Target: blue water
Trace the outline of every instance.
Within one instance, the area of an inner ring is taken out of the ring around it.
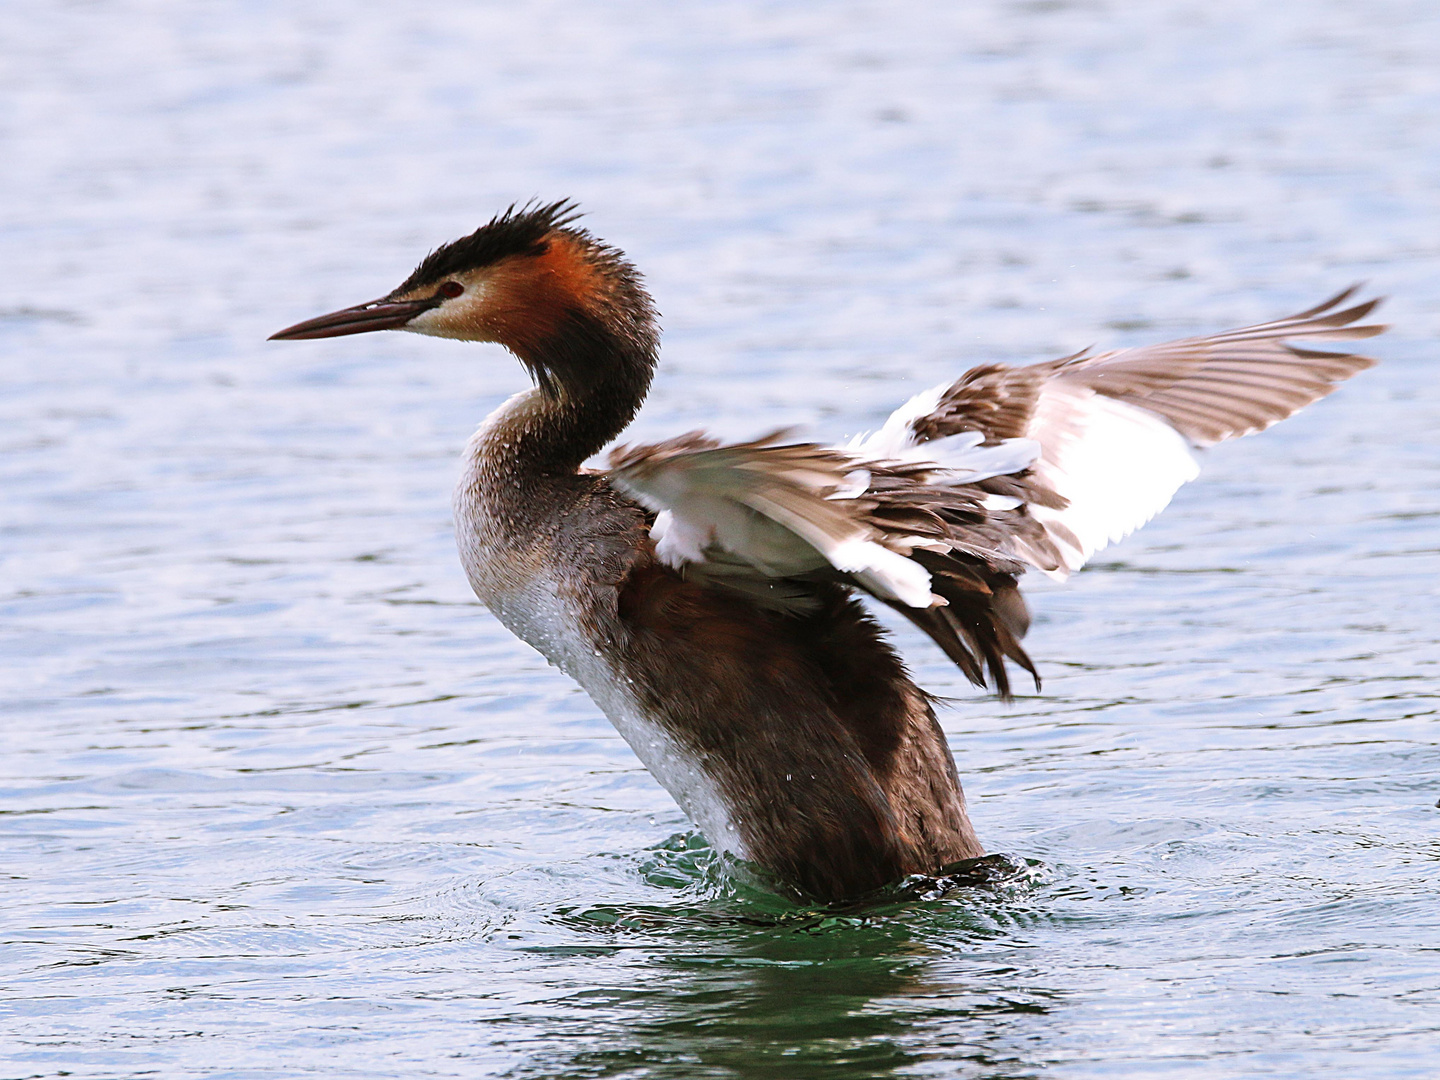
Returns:
[[[0,710],[0,1075],[8,1077],[1116,1077],[1440,1076],[1440,672],[1437,324],[1440,306],[1440,12],[1423,0],[885,3],[383,3],[111,0],[10,6],[0,22]],[[1391,298],[1380,366],[1273,432],[1215,449],[1166,513],[1063,587],[1031,583],[1043,691],[1007,707],[973,692],[923,637],[895,629],[924,686],[955,699],[943,717],[983,840],[1029,867],[1008,885],[858,911],[804,912],[734,883],[586,697],[500,628],[468,593],[453,550],[447,502],[462,441],[524,375],[500,350],[391,334],[280,346],[263,338],[299,319],[385,293],[426,250],[528,196],[579,198],[592,228],[637,259],[666,318],[665,362],[635,435],[662,436],[700,426],[738,437],[796,421],[829,438],[871,427],[907,395],[982,361],[1018,362],[1223,328],[1290,312],[1360,278]]]

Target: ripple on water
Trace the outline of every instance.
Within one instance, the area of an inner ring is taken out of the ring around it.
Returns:
[[[7,1076],[803,1078],[1420,1077],[1436,1073],[1437,620],[1435,311],[1440,275],[1434,145],[1440,19],[1426,3],[1038,2],[667,5],[579,4],[10,4],[0,134],[1,364],[0,677],[5,753],[0,758],[0,1072]],[[456,565],[447,498],[464,438],[525,376],[497,351],[392,334],[267,347],[276,327],[384,291],[425,251],[514,199],[581,198],[596,232],[631,251],[666,314],[665,358],[633,441],[701,427],[739,438],[800,421],[824,438],[875,428],[899,401],[978,362],[1016,362],[1210,331],[1291,311],[1356,278],[1391,296],[1379,364],[1292,422],[1205,454],[1204,473],[1162,516],[1064,585],[1029,583],[1043,689],[1006,706],[974,693],[948,662],[898,618],[895,635],[925,687],[957,699],[942,711],[981,839],[1027,865],[1020,881],[838,910],[793,905],[726,870],[588,701],[478,607]]]

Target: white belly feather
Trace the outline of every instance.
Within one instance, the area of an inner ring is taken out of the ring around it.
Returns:
[[[714,847],[743,859],[749,856],[726,801],[696,755],[680,745],[642,703],[614,662],[584,631],[581,613],[566,601],[566,593],[549,566],[518,546],[477,496],[476,451],[483,427],[470,446],[469,465],[457,488],[455,499],[457,539],[460,556],[474,591],[506,627],[537,650],[584,689],[615,727],[650,773],[662,784]]]

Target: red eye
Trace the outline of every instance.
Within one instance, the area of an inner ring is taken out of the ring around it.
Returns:
[[[464,286],[460,283],[456,281],[448,281],[439,286],[438,294],[446,298],[452,298],[457,297],[464,292]]]

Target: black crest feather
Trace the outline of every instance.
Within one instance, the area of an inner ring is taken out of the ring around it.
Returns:
[[[492,265],[507,257],[524,254],[539,255],[545,251],[544,239],[552,230],[571,224],[581,216],[577,205],[569,198],[545,204],[527,203],[522,206],[512,205],[473,233],[439,247],[426,256],[407,279],[392,295],[401,295],[460,273]]]

